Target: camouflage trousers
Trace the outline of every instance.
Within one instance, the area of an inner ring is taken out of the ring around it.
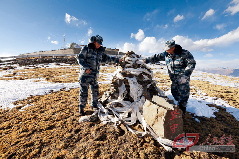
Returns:
[[[190,77],[188,77],[188,80],[184,83],[181,84],[179,79],[180,79],[181,76],[179,75],[170,75],[171,81],[172,81],[171,88],[171,92],[175,100],[178,101],[178,104],[184,106],[186,106],[187,102],[189,98],[190,92]]]
[[[90,85],[92,97],[92,105],[90,106],[97,107],[98,102],[99,90],[99,86],[97,80],[97,75],[83,75],[81,76],[80,77],[80,89],[79,98],[80,104],[79,102],[79,107],[84,108],[86,106],[87,102],[88,94],[88,89]]]

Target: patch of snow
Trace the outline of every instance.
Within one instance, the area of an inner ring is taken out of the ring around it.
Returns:
[[[199,124],[200,122],[200,120],[198,118],[194,118],[194,120],[198,122]]]
[[[74,83],[52,83],[44,81],[41,80],[43,79],[28,79],[26,80],[0,80],[0,97],[1,95],[0,102],[0,107],[3,108],[12,108],[16,106],[12,103],[19,100],[22,100],[27,98],[27,97],[39,95],[44,95],[49,93],[53,91],[58,91],[63,88],[69,89],[73,88],[77,88],[79,87],[79,83],[78,82]],[[35,80],[39,80],[36,83]]]
[[[148,74],[152,76],[152,72],[151,74],[148,70],[141,68],[133,69],[135,68],[125,68],[124,71],[127,71],[133,74],[138,75],[143,72],[146,72],[144,73]]]
[[[12,74],[13,72],[13,70],[3,70],[5,71],[0,71],[0,77],[2,77],[6,75]]]
[[[154,64],[146,64],[147,67],[151,69],[153,73],[155,73],[159,72],[163,74],[168,74],[167,67],[165,66]]]
[[[231,114],[239,121],[239,109],[232,107],[226,107],[226,111]]]
[[[50,63],[46,65],[43,65],[44,67],[47,67],[47,68],[59,68],[59,67],[76,67],[76,66],[72,66],[71,64],[66,64],[66,63]],[[77,67],[78,67],[78,66]]]
[[[231,106],[225,101],[219,98],[206,96],[202,96],[198,97],[190,95],[186,108],[188,112],[195,114],[196,116],[209,117],[207,118],[214,117],[215,117],[214,113],[219,111],[218,110],[217,108],[208,106],[208,104],[214,104],[221,107],[226,109],[226,111],[232,115],[239,121],[239,109]],[[178,103],[177,102],[173,97],[170,90],[165,92],[165,95],[167,95],[169,99],[174,100],[174,103]]]
[[[113,75],[115,74],[111,73],[101,73],[101,72],[98,74],[104,77],[104,80],[109,81],[111,81],[113,79]]]
[[[9,57],[10,58],[1,58],[0,60],[4,62],[5,61],[15,60],[17,58],[13,58]]]
[[[214,113],[220,111],[216,108],[214,107],[210,107],[206,104],[211,104],[203,100],[198,99],[198,98],[193,97],[188,100],[187,108],[187,112],[188,111],[195,114],[197,116],[203,116],[208,118],[213,117],[217,117],[214,114]]]
[[[239,83],[235,82],[238,81],[238,78],[233,77],[229,77],[228,75],[228,77],[233,80],[231,81],[225,80],[222,76],[217,74],[207,73],[199,71],[195,71],[192,73],[191,80],[196,80],[207,81],[211,83],[212,84],[223,86],[227,86],[232,87],[239,88]]]
[[[201,99],[197,97],[192,97],[191,95],[188,101],[187,106],[187,108],[186,106],[187,111],[193,113],[197,116],[202,116],[210,118],[211,117],[215,117],[214,112],[216,112],[219,110],[213,107],[210,107],[206,104],[210,104],[210,103]],[[177,103],[174,99],[172,95],[170,90],[165,92],[165,95],[168,96],[169,99],[174,100],[174,103]]]
[[[24,106],[18,111],[26,111],[24,109],[28,107],[33,106],[33,104],[28,104]]]
[[[110,84],[112,82],[110,81],[101,81],[97,83],[101,84]]]

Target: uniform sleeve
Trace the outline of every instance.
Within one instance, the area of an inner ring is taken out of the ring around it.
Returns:
[[[186,63],[187,67],[185,69],[185,74],[186,76],[190,76],[195,68],[196,64],[196,60],[195,62],[193,55],[189,52],[187,52]]]
[[[104,53],[102,53],[102,62],[107,63],[114,62],[115,63],[119,63],[119,58],[118,58],[111,56],[108,55]]]
[[[154,63],[160,61],[165,61],[166,52],[164,52],[162,53],[153,55],[153,56],[146,58],[146,63]]]
[[[77,56],[77,60],[80,66],[81,65],[83,70],[84,68],[86,70],[87,69],[91,69],[89,65],[87,64],[85,58],[86,60],[86,55],[88,51],[88,48],[85,46]]]

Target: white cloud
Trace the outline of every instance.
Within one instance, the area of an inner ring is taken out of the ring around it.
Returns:
[[[206,54],[205,53],[204,57],[209,58],[213,57],[213,54],[208,54],[210,53]]]
[[[68,24],[72,24],[78,27],[83,25],[87,25],[87,22],[84,20],[80,20],[75,17],[70,15],[67,13],[65,15],[65,22]]]
[[[129,51],[132,51],[137,52],[138,50],[136,45],[135,44],[126,42],[127,43],[123,43],[125,44],[121,47],[119,47],[119,49],[121,52],[125,52],[125,53]]]
[[[190,38],[178,35],[175,36],[171,39],[173,39],[184,48],[190,51],[196,51],[207,52],[212,51],[216,47],[225,47],[233,44],[237,42],[239,42],[239,26],[238,28],[229,32],[228,33],[216,38],[210,39],[203,39],[194,41]],[[165,39],[158,39],[155,37],[145,37],[141,42],[140,40],[137,44],[127,42],[122,45],[124,46],[118,46],[122,52],[134,51],[140,54],[148,55],[150,54],[163,52],[163,49],[165,45]],[[213,57],[213,55],[209,53],[204,56],[206,57]]]
[[[184,19],[184,16],[182,15],[178,15],[174,18],[174,22],[176,22],[180,21]]]
[[[128,42],[124,43],[124,45],[120,47],[120,46],[117,47],[121,49],[119,50],[123,52],[133,51],[138,53],[139,54],[148,54],[159,53],[163,51],[164,45],[165,40],[163,39],[158,39],[158,40],[154,37],[147,37],[142,41],[137,44],[129,43]]]
[[[164,47],[164,43],[162,46],[162,42],[161,38],[160,40],[158,40],[154,37],[147,37],[138,45],[138,49],[140,53],[157,53],[161,52],[162,48],[163,45]]]
[[[51,38],[49,35],[47,39],[50,40]]]
[[[237,14],[235,13],[239,12],[239,0],[232,0],[230,4],[232,4],[224,11],[227,12],[228,12],[232,15]]]
[[[155,17],[158,12],[158,10],[154,10],[154,11],[147,13],[145,15],[143,19],[146,21],[150,21],[154,18],[152,17]]]
[[[140,30],[139,28],[138,33],[135,34],[131,33],[131,38],[135,38],[136,40],[141,41],[145,38],[144,32],[141,28]]]
[[[60,42],[57,41],[51,41],[51,43],[56,45]]]
[[[218,30],[221,30],[225,28],[226,26],[226,24],[218,24],[214,27]]]
[[[187,37],[176,35],[173,39],[183,47],[191,51],[204,51],[204,52],[208,51],[212,51],[213,49],[213,47],[221,47],[228,46],[234,43],[239,41],[239,27],[236,29],[231,31],[226,34],[216,38],[212,39],[203,39],[195,41]]]
[[[209,9],[204,15],[202,19],[203,20],[209,17],[214,15],[215,14],[215,10],[213,9]]]
[[[85,40],[80,40],[80,44],[83,45],[85,44]]]
[[[74,21],[78,21],[78,19],[76,17],[72,16],[67,13],[65,15],[65,21],[66,23],[70,23]]]
[[[89,36],[91,36],[93,33],[93,29],[91,28],[89,28],[87,34]]]

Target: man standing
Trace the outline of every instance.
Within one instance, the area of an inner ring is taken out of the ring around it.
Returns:
[[[178,105],[179,107],[183,112],[185,115],[186,109],[186,105],[189,97],[190,91],[190,86],[189,84],[190,80],[190,76],[192,73],[195,67],[196,63],[192,54],[188,51],[183,49],[180,45],[176,44],[174,40],[170,40],[172,41],[167,41],[166,44],[165,52],[159,54],[155,54],[154,56],[147,58],[146,59],[146,63],[152,62],[165,61],[168,69],[169,76],[172,82],[171,87],[171,92],[175,100],[178,101]]]
[[[80,96],[79,102],[80,100],[79,107],[79,111],[81,115],[85,115],[84,109],[86,105],[88,96],[88,89],[89,85],[91,86],[92,98],[92,106],[94,110],[99,108],[98,107],[98,103],[99,87],[97,80],[97,79],[99,72],[100,67],[100,63],[105,62],[113,62],[118,63],[120,59],[113,57],[111,57],[105,54],[105,48],[101,46],[103,41],[102,37],[98,35],[90,37],[90,43],[82,49],[80,53],[78,55],[78,59],[77,59],[80,66],[80,76],[79,80],[80,84],[80,91],[79,98]]]

